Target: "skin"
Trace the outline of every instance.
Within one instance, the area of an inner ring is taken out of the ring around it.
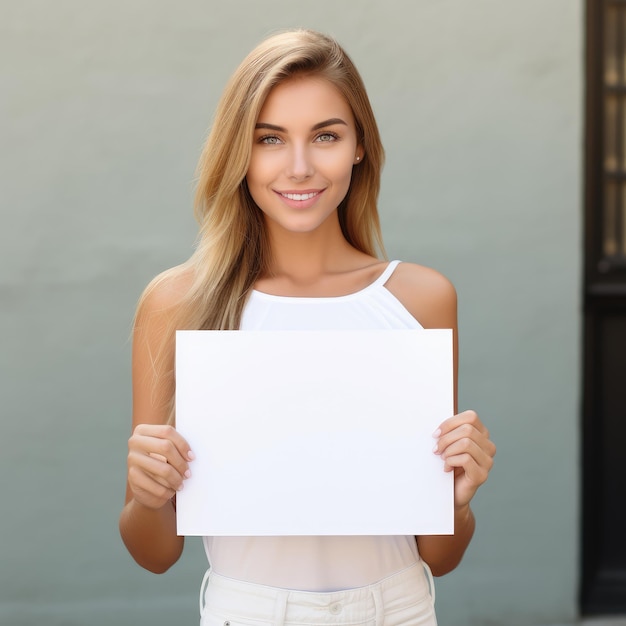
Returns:
[[[278,85],[269,95],[259,115],[247,177],[248,189],[263,213],[273,255],[271,273],[259,279],[254,288],[272,294],[290,296],[335,296],[356,292],[373,282],[384,270],[386,263],[352,248],[342,235],[336,208],[348,191],[351,174],[365,156],[358,142],[351,109],[333,85],[321,78],[299,77]],[[181,555],[184,538],[176,536],[175,511],[172,498],[192,472],[193,452],[174,428],[165,425],[168,416],[167,401],[173,389],[172,375],[163,374],[160,385],[154,385],[153,357],[170,312],[192,276],[184,276],[155,290],[144,302],[137,317],[133,343],[133,431],[129,444],[126,502],[120,518],[120,532],[129,551],[140,565],[154,572],[165,572]],[[442,423],[433,435],[434,453],[444,458],[444,471],[454,471],[455,535],[417,537],[419,553],[438,577],[457,567],[475,529],[470,503],[479,486],[484,483],[492,466],[496,449],[485,426],[474,411],[457,412],[456,376],[458,360],[456,294],[451,282],[433,269],[402,262],[385,285],[425,328],[452,328],[454,337],[455,415]],[[168,365],[173,369],[174,345],[168,353]]]

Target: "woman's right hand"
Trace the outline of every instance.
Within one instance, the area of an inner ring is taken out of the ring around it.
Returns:
[[[150,509],[160,509],[179,491],[183,488],[184,480],[191,476],[189,462],[193,460],[194,456],[187,442],[172,426],[156,424],[138,424],[128,442],[128,484],[134,500]]]

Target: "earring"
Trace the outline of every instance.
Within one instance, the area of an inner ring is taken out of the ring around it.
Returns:
[[[356,158],[356,161],[360,161],[360,157],[358,155]]]

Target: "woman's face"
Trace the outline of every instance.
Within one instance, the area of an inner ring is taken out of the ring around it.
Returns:
[[[263,212],[268,229],[302,233],[315,231],[333,214],[346,195],[350,184],[353,166],[362,158],[363,150],[358,144],[355,124],[350,107],[333,84],[321,77],[306,76],[291,79],[277,86],[271,91],[260,112],[254,133],[251,161],[246,178],[251,196]]]

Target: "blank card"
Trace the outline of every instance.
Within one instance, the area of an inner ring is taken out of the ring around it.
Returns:
[[[453,415],[452,330],[347,331],[176,331],[176,425],[197,457],[191,464],[192,476],[177,495],[177,525],[179,535],[236,536],[279,535],[412,535],[453,533],[453,475],[443,471],[443,461],[432,451],[435,444],[432,434],[442,421]]]

